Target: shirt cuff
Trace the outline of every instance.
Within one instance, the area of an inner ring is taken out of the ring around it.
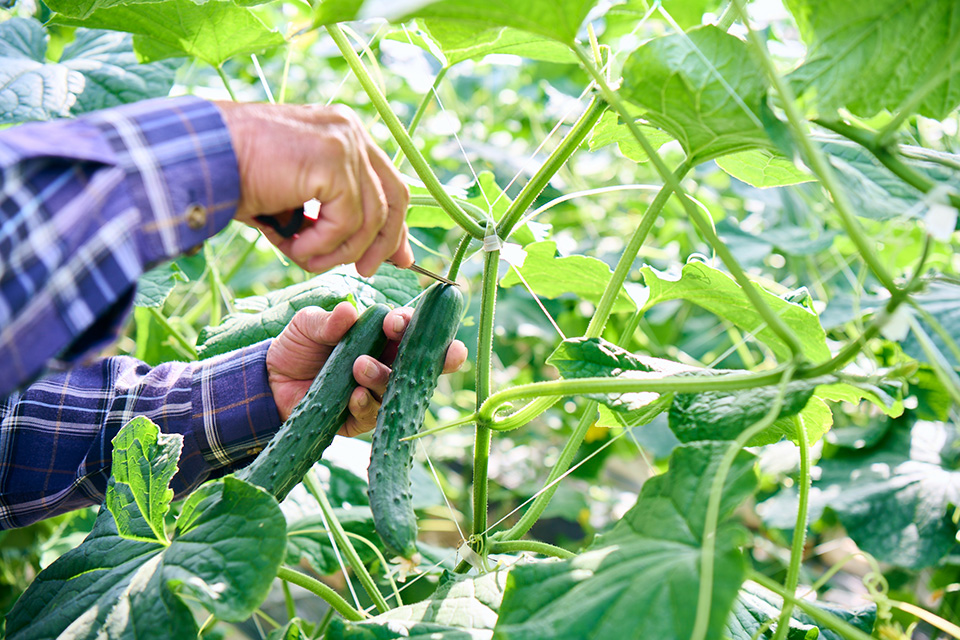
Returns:
[[[145,270],[164,260],[172,258],[199,245],[225,227],[234,215],[240,194],[239,170],[228,130],[218,109],[211,103],[192,96],[149,100],[97,112],[88,116],[107,139],[115,154],[114,162],[126,172],[125,186],[141,217],[140,224],[136,231],[138,247]]]
[[[272,340],[266,341],[195,364],[192,383],[193,425],[192,431],[197,437],[199,448],[206,462],[213,468],[221,468],[258,454],[280,427],[281,421],[267,378],[266,355]]]

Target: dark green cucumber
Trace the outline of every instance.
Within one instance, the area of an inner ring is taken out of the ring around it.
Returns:
[[[348,416],[348,401],[356,385],[352,370],[355,360],[361,355],[379,356],[387,342],[382,326],[389,309],[386,305],[377,304],[364,311],[353,326],[335,347],[304,397],[265,448],[250,465],[236,473],[236,477],[269,491],[279,502],[299,482],[315,462],[319,460]]]
[[[368,469],[369,485],[368,493],[376,531],[390,551],[409,559],[416,553],[417,521],[412,505],[410,477],[415,442],[401,440],[419,431],[443,368],[446,352],[458,329],[463,305],[462,295],[456,287],[439,283],[430,287],[421,300],[402,338],[383,399],[373,437],[371,461]]]

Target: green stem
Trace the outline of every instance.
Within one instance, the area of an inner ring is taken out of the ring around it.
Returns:
[[[794,605],[802,610],[819,625],[834,629],[850,640],[874,640],[871,636],[836,616],[821,609],[812,603],[798,598],[775,581],[755,571],[750,571],[748,578],[780,596],[784,601]]]
[[[503,239],[507,239],[520,218],[533,203],[554,176],[579,147],[598,121],[606,107],[602,101],[594,97],[584,112],[554,150],[525,185],[504,214],[497,226],[497,236]]]
[[[780,77],[764,44],[756,33],[750,26],[743,0],[733,0],[739,11],[747,30],[750,41],[759,56],[769,80],[779,96],[790,127],[793,131],[795,140],[799,144],[810,167],[833,199],[835,208],[847,233],[858,249],[861,257],[881,284],[892,293],[897,288],[892,278],[875,252],[875,242],[865,234],[852,211],[842,186],[821,149],[811,140],[807,123],[798,110],[793,92],[789,85]]]
[[[431,87],[423,96],[407,128],[407,131],[411,139],[414,134],[441,82],[450,68],[448,65],[440,69]],[[392,160],[394,166],[399,166],[402,161],[403,155],[403,149],[398,149]]]
[[[292,620],[296,615],[295,601],[294,600],[291,591],[289,587],[289,583],[285,581],[281,581],[285,604],[288,620]]]
[[[937,186],[937,183],[913,167],[902,161],[897,153],[879,142],[880,134],[840,121],[833,121],[821,119],[814,119],[815,124],[836,133],[864,148],[889,170],[906,183],[925,194]],[[952,191],[946,195],[952,206],[960,209],[960,195]]]
[[[214,327],[220,324],[221,320],[221,311],[222,283],[215,257],[211,249],[209,244],[204,244],[204,252],[208,267],[208,284],[210,291],[210,318],[209,325]]]
[[[469,234],[464,234],[459,243],[450,264],[447,275],[447,278],[455,281],[459,271],[462,262],[470,245],[472,238]]]
[[[227,91],[230,96],[232,101],[237,102],[237,98],[232,88],[228,78],[225,73],[222,67],[218,65],[214,67],[221,79]]]
[[[345,557],[367,593],[381,613],[385,613],[390,609],[346,534],[346,533],[336,516],[323,488],[316,476],[315,471],[310,470],[304,478],[304,483],[310,492],[317,500],[320,505],[321,510],[336,544]]]
[[[418,175],[430,193],[453,220],[466,231],[476,238],[483,238],[485,231],[474,219],[467,215],[457,203],[449,196],[423,156],[414,144],[408,133],[371,77],[339,26],[332,24],[325,27],[379,114]]]
[[[590,377],[530,383],[508,388],[491,395],[477,411],[478,422],[488,425],[495,430],[501,430],[494,416],[502,405],[515,400],[538,397],[645,392],[668,393],[672,392],[683,393],[706,391],[726,391],[769,386],[778,382],[783,372],[783,367],[760,373],[736,374],[726,374],[711,376],[668,377],[652,379],[640,379],[597,377]],[[813,376],[803,375],[808,378]]]
[[[169,321],[157,307],[149,307],[149,312],[180,345],[194,361],[197,359],[197,352],[194,345],[189,342]]]
[[[568,470],[588,430],[595,420],[597,412],[597,402],[590,400],[585,405],[580,420],[561,452],[557,461],[552,468],[544,485],[547,489],[538,495],[516,523],[510,528],[497,537],[498,542],[518,540],[530,530],[540,517],[555,493],[559,485],[558,481]]]
[[[519,410],[511,414],[496,418],[494,422],[494,430],[499,431],[509,431],[524,426],[547,410],[558,402],[562,396],[547,396],[538,398],[530,402]]]
[[[806,430],[797,416],[792,416],[798,440],[800,460],[799,484],[798,488],[799,498],[797,517],[793,534],[790,561],[784,586],[785,590],[791,593],[795,593],[797,588],[807,532],[810,487],[811,485],[809,444]],[[792,603],[785,603],[781,612],[774,640],[785,640],[794,606]]]
[[[649,157],[656,170],[670,191],[676,193],[686,213],[716,252],[749,299],[751,303],[767,324],[787,345],[795,358],[802,357],[802,346],[798,338],[778,314],[773,311],[763,297],[758,287],[748,278],[731,252],[719,238],[714,230],[712,225],[687,195],[677,176],[672,173],[636,123],[625,104],[609,85],[600,69],[591,61],[583,47],[577,44],[574,49],[584,67],[593,78],[606,100],[620,115],[628,128]]]
[[[494,327],[499,259],[499,250],[485,253],[477,354],[476,399],[478,409],[490,395],[492,383],[493,329]],[[492,434],[490,429],[478,421],[475,434],[473,492],[473,520],[474,550],[483,553],[487,526],[488,461]]]
[[[480,224],[485,226],[490,216],[485,210],[465,200],[454,198],[454,202],[459,206],[469,215]],[[429,195],[423,195],[415,194],[410,196],[409,206],[417,206],[443,208],[436,199]]]
[[[576,557],[576,554],[557,546],[540,541],[530,540],[503,540],[501,541],[492,541],[490,551],[492,553],[532,552],[537,554],[565,559],[570,559]]]
[[[738,454],[748,442],[772,424],[779,416],[788,385],[796,368],[793,365],[782,372],[779,392],[772,406],[765,416],[741,433],[726,449],[712,481],[705,518],[701,549],[699,590],[694,625],[690,640],[705,640],[709,625],[713,590],[716,537],[724,486],[728,475]]]
[[[333,589],[320,581],[284,566],[280,566],[277,574],[280,579],[290,582],[310,591],[327,602],[348,621],[359,621],[365,618],[364,614],[354,608]]]
[[[620,257],[609,282],[606,287],[585,333],[585,337],[591,338],[600,336],[627,277],[640,250],[671,194],[671,190],[666,187],[661,188],[643,215],[638,226]],[[691,168],[686,160],[670,175],[679,182]]]

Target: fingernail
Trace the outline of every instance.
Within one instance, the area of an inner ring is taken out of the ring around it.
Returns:
[[[362,408],[367,406],[369,401],[368,394],[364,393],[358,401],[358,405]]]
[[[403,332],[405,328],[405,321],[402,316],[396,315],[394,321],[394,328],[396,332]]]
[[[363,370],[363,374],[369,378],[373,378],[376,373],[376,368],[372,362],[368,360],[365,365]],[[366,396],[363,397],[366,398]]]

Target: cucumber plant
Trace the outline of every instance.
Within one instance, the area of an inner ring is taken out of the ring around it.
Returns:
[[[318,500],[288,498],[313,514],[287,515],[287,533],[277,532],[275,505],[257,488],[264,462],[226,482],[262,506],[273,549],[285,539],[288,566],[301,559],[357,576],[380,615],[368,619],[350,581],[352,601],[306,573],[268,563],[261,571],[304,587],[330,603],[333,620],[294,620],[282,633],[330,637],[464,636],[492,638],[776,638],[959,637],[957,410],[960,406],[960,286],[956,227],[960,203],[959,28],[954,0],[922,2],[786,0],[778,12],[762,0],[596,2],[592,0],[392,3],[324,0],[320,3],[50,0],[34,19],[28,6],[7,10],[3,42],[35,42],[48,33],[52,60],[37,60],[37,47],[4,46],[0,95],[16,104],[2,122],[82,113],[87,84],[71,109],[50,104],[50,92],[15,91],[32,77],[57,78],[75,27],[133,33],[116,49],[155,66],[175,55],[194,60],[181,85],[277,100],[341,99],[366,114],[376,135],[415,176],[408,220],[424,261],[439,257],[469,293],[461,335],[472,343],[470,370],[442,384],[428,411],[434,373],[419,370],[443,351],[462,314],[452,298],[433,308],[440,286],[422,298],[416,315],[441,319],[407,330],[380,421],[404,423],[375,440],[369,487],[330,461],[327,488],[309,472],[305,484]],[[339,272],[310,281],[235,226],[200,255],[151,276],[128,348],[149,361],[201,355],[275,336],[298,303],[405,303],[416,296],[416,284],[387,266],[369,282]],[[88,570],[76,560],[112,526],[124,541],[122,502],[108,500],[88,541],[43,572],[8,619],[15,638],[67,633],[84,612],[25,623],[63,595],[58,582]],[[423,442],[451,524],[418,499],[426,485],[406,490],[409,452],[425,411]],[[230,608],[200,597],[212,620],[238,620],[265,594],[259,575],[254,597]],[[400,587],[393,580],[390,555],[425,556],[420,575]],[[626,456],[647,475],[624,487],[615,460]],[[157,598],[182,604],[176,580],[156,587]],[[473,427],[472,456],[452,457],[467,427]],[[156,557],[165,562],[178,547],[157,536]],[[577,541],[557,535],[558,519],[580,530]],[[153,71],[125,62],[128,83]],[[117,624],[115,637],[141,637],[132,625]],[[374,483],[386,460],[390,494]],[[401,396],[401,374],[423,395]],[[284,434],[271,451],[299,449]],[[187,516],[214,500],[189,500]],[[610,496],[637,496],[629,509]],[[176,623],[194,632],[177,604]],[[549,468],[519,469],[528,458]],[[841,587],[856,582],[859,601]],[[193,585],[214,577],[195,571]],[[233,292],[260,295],[233,302]]]

